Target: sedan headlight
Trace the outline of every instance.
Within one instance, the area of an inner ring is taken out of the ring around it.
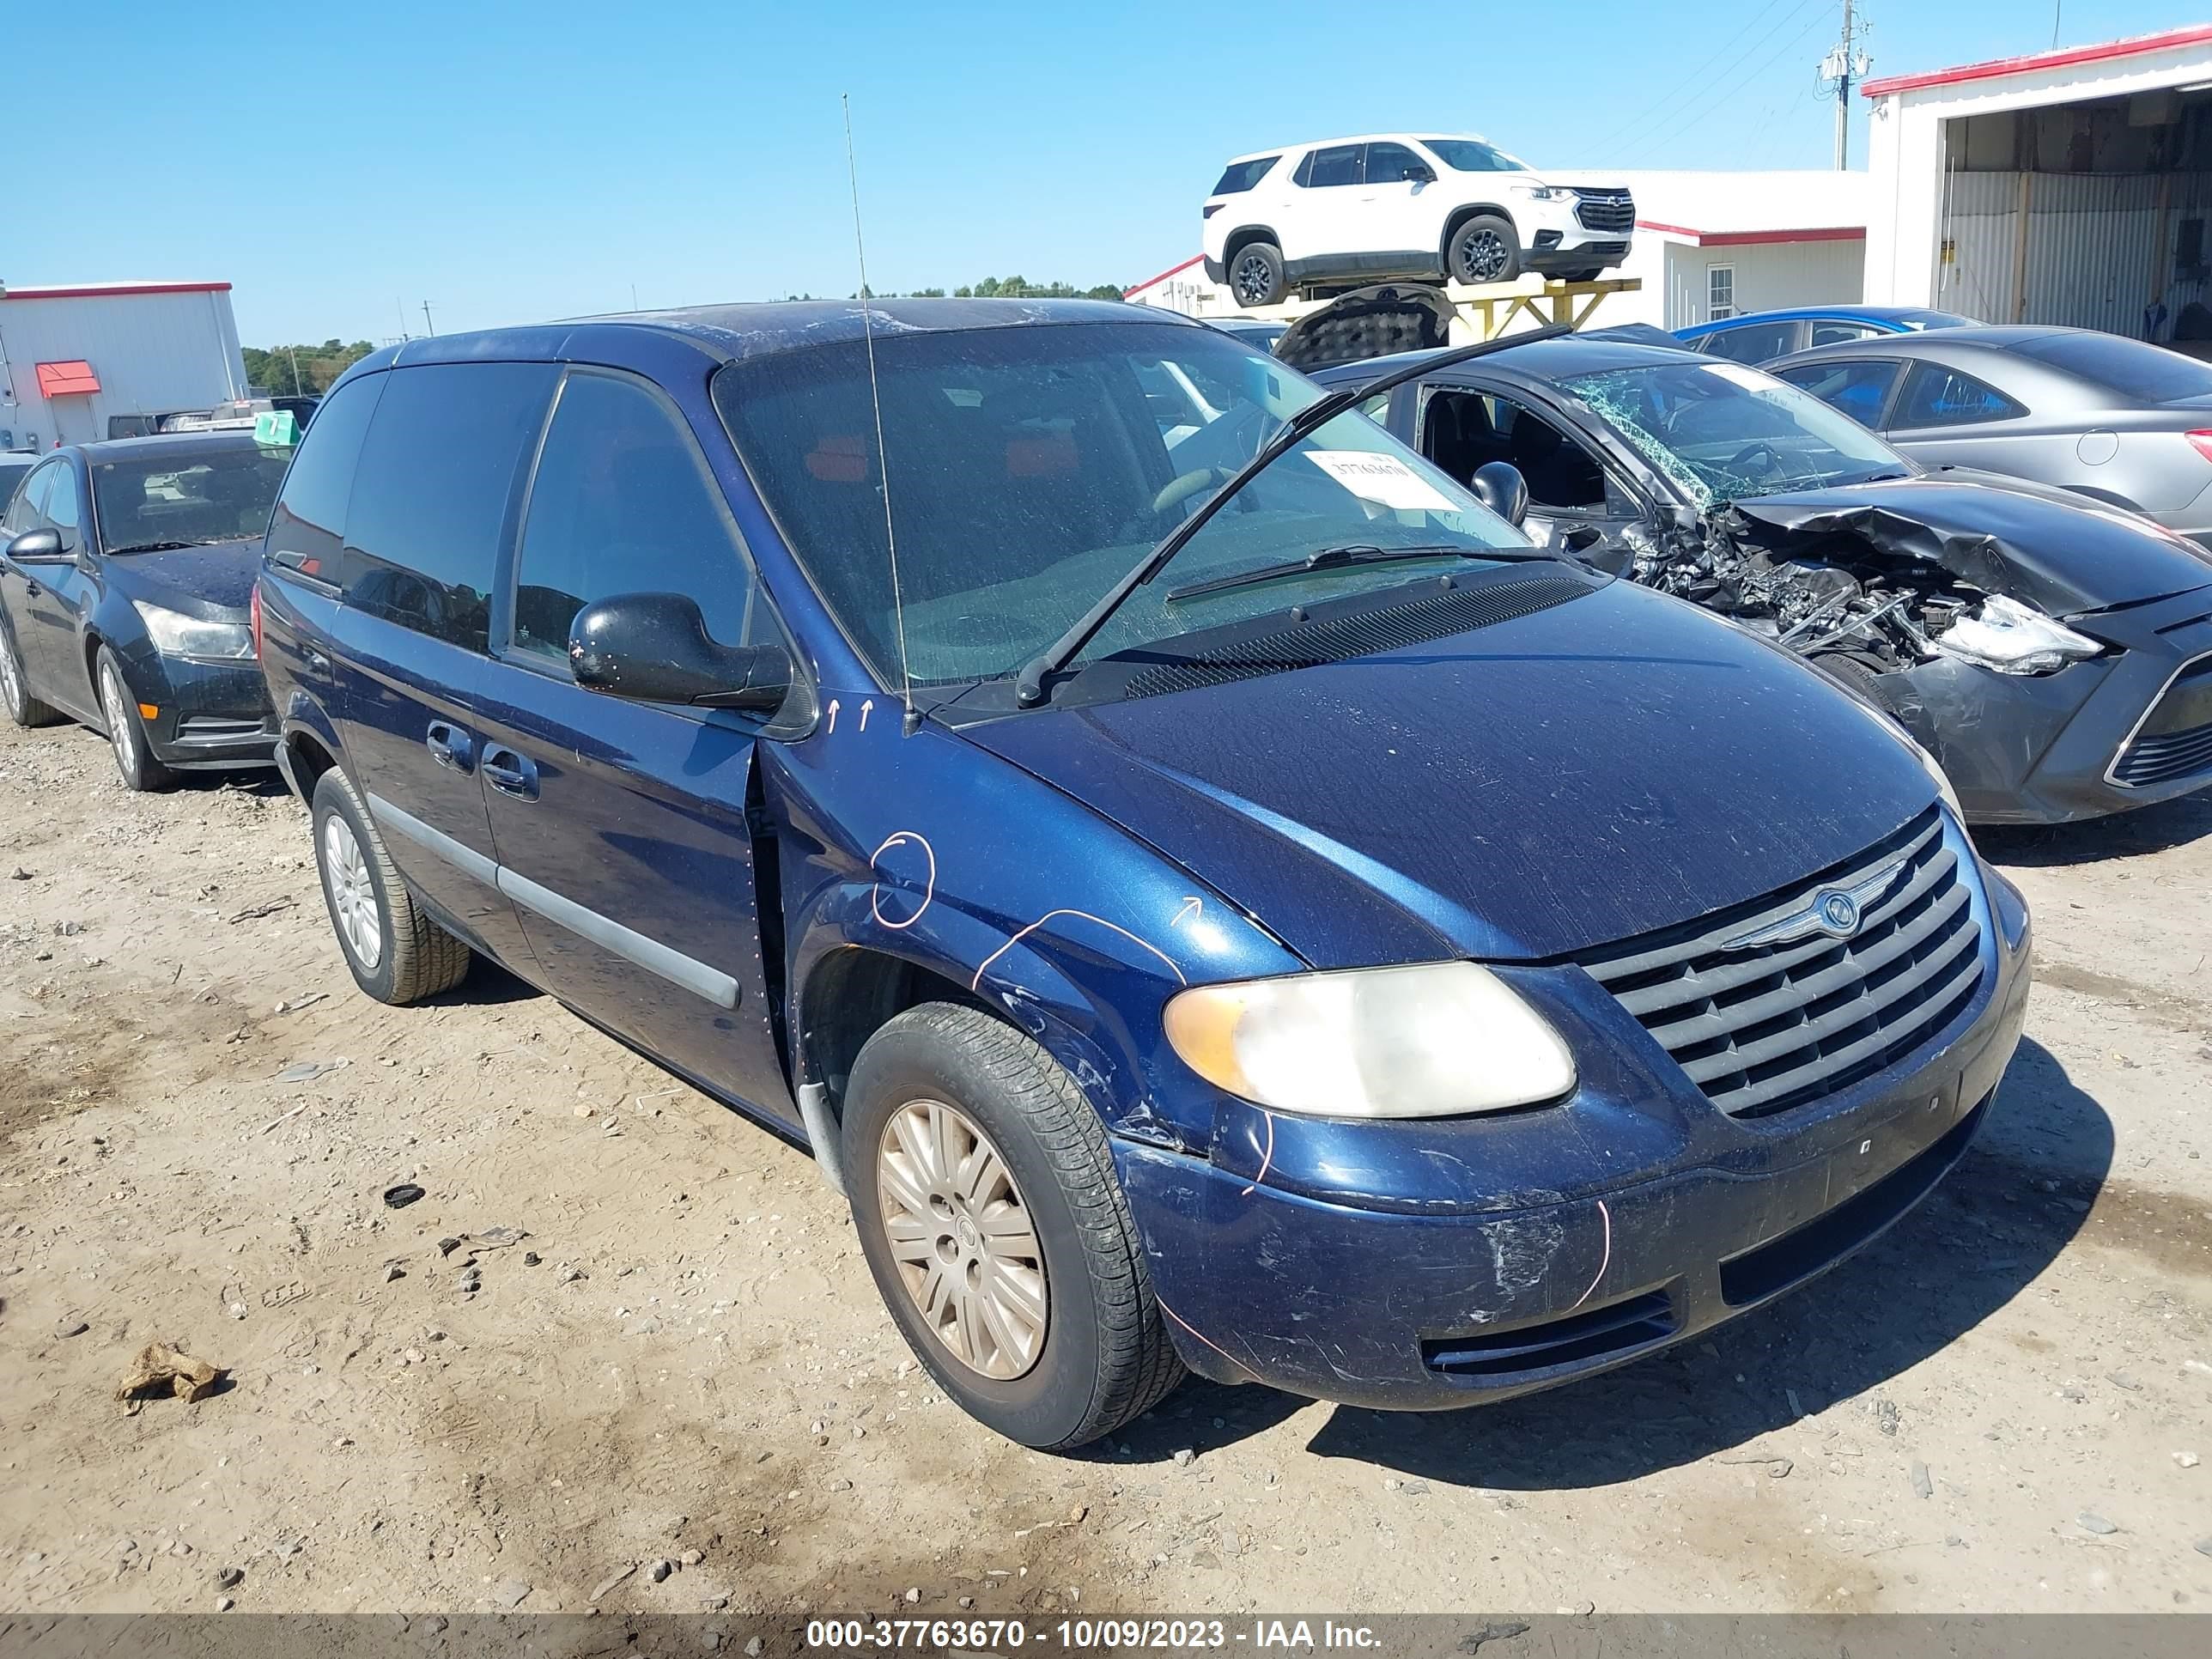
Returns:
[[[1316,1116],[1371,1119],[1435,1117],[1506,1109],[1561,1098],[1576,1086],[1575,1063],[1558,1034],[1497,975],[1472,963],[1453,963],[1306,975],[1196,988],[1179,994],[1165,1007],[1165,1032],[1176,1054],[1207,1082],[1264,1106]]]
[[[2000,672],[2028,676],[2052,672],[2069,664],[2099,655],[2103,647],[2096,641],[2075,632],[2030,606],[2000,594],[1986,596],[1974,615],[1961,617],[1930,643],[1942,654]]]
[[[222,662],[252,659],[253,654],[250,628],[246,623],[205,621],[142,601],[134,601],[134,605],[156,648],[164,654]]]

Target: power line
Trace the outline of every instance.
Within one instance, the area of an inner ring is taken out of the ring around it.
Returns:
[[[1752,82],[1799,46],[1808,33],[1825,25],[1826,18],[1820,14],[1828,0],[1812,0],[1817,9],[1794,35],[1782,41],[1777,49],[1733,81],[1717,80],[1707,89],[1710,95],[1695,101],[1668,132],[1646,146],[1656,151],[1699,126],[1721,111],[1728,99]],[[1799,14],[1794,13],[1784,20],[1785,24]]]
[[[1656,101],[1645,105],[1606,132],[1593,148],[1601,151],[1620,137],[1642,125],[1656,120],[1661,113],[1686,94],[1694,94],[1705,82],[1706,73],[1723,63],[1733,47],[1786,0],[1770,0],[1695,70],[1676,80],[1671,89]],[[1755,50],[1758,41],[1746,51]]]

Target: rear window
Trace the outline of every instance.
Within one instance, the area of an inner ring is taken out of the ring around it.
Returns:
[[[525,453],[539,432],[556,371],[544,363],[483,363],[408,368],[390,371],[361,456],[348,509],[341,574],[349,604],[372,615],[465,648],[481,651],[488,645],[489,604],[503,532]],[[316,422],[318,437],[326,429],[334,410]]]
[[[260,538],[268,527],[271,509],[291,457],[289,451],[227,444],[191,453],[100,461],[89,470],[102,544],[112,554]]]
[[[2109,390],[2130,401],[2155,404],[2212,395],[2212,367],[2148,343],[2101,332],[2084,331],[2055,335],[2020,343],[2014,349],[2055,368]]]
[[[1279,158],[1275,155],[1257,159],[1232,162],[1225,169],[1212,191],[1215,197],[1249,191],[1265,176]]]

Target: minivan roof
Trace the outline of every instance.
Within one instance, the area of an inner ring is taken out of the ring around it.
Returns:
[[[867,303],[848,300],[738,303],[615,313],[547,324],[422,337],[373,353],[349,369],[344,379],[391,367],[477,361],[607,362],[610,336],[686,342],[715,362],[737,362],[813,347],[861,341],[872,325],[878,339],[918,331],[962,331],[1010,326],[1097,323],[1199,325],[1178,313],[1116,301],[1064,299],[883,298]]]

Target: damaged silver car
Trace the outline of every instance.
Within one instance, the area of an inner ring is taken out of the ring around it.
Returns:
[[[1899,721],[1940,759],[1973,822],[2052,823],[2097,817],[2212,786],[2212,560],[2197,544],[2141,517],[2033,483],[1953,469],[1927,472],[1824,404],[1757,370],[1651,343],[1666,337],[1642,329],[1543,339],[1404,384],[1370,413],[1449,473],[1512,509],[1537,544],[1697,603],[1803,657]],[[1324,383],[1355,382],[1383,371],[1375,359],[1308,369]],[[1369,347],[1388,334],[1388,307],[1367,301],[1359,329]],[[1410,338],[1434,338],[1433,308],[1407,305]],[[1299,328],[1278,354],[1301,363]],[[1342,347],[1342,326],[1310,331]]]

